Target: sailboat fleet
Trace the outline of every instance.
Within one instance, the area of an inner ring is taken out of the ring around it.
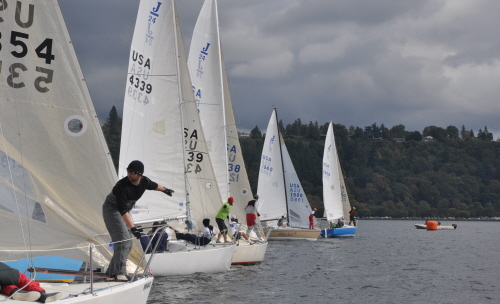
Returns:
[[[0,197],[0,214],[3,231],[0,244],[0,262],[54,254],[90,264],[81,283],[43,283],[46,292],[61,292],[65,303],[146,303],[154,276],[183,275],[199,272],[211,273],[230,270],[230,264],[255,264],[263,261],[269,240],[317,239],[320,234],[325,237],[354,235],[357,227],[318,229],[310,222],[313,212],[298,178],[278,127],[277,112],[273,110],[266,135],[259,175],[257,208],[265,227],[255,226],[265,238],[258,240],[254,231],[249,234],[250,241],[235,238],[229,243],[213,242],[205,246],[173,238],[172,230],[198,234],[204,219],[212,219],[229,196],[236,200],[230,214],[246,229],[246,204],[253,199],[243,159],[230,97],[219,30],[216,0],[205,1],[196,24],[188,57],[186,58],[174,0],[165,1],[141,0],[131,45],[124,100],[123,121],[118,176],[115,170],[65,24],[56,0],[38,1],[0,1],[2,32],[12,43],[2,43],[0,119]],[[153,190],[147,191],[131,211],[135,223],[147,226],[154,222],[167,221],[170,236],[166,251],[144,254],[139,242],[135,242],[126,267],[135,279],[129,282],[97,281],[94,269],[107,266],[112,255],[112,244],[101,214],[102,203],[118,179],[126,175],[127,164],[139,159],[145,164],[145,176],[176,191],[171,198]],[[345,212],[350,208],[330,125],[325,146],[323,169],[325,211],[329,222],[348,217]],[[62,268],[62,263],[55,259],[49,268]],[[281,217],[286,220],[279,228],[275,224]]]

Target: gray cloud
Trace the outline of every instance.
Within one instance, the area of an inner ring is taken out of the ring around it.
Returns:
[[[265,130],[273,106],[277,107],[280,118],[287,124],[300,117],[304,122],[315,121],[322,123],[332,120],[337,123],[364,127],[375,122],[390,127],[403,123],[407,130],[422,130],[429,125],[444,127],[453,125],[477,131],[485,126],[497,136],[500,131],[500,124],[496,118],[500,88],[496,83],[500,72],[500,46],[495,34],[500,22],[496,13],[500,8],[500,2],[492,1],[423,0],[337,1],[305,0],[242,1],[218,0],[222,41],[233,102],[240,129],[249,130],[256,125]],[[99,116],[104,119],[114,104],[121,112],[129,50],[138,4],[138,0],[93,0],[79,1],[61,0],[60,4]],[[187,50],[195,22],[203,1],[199,0],[177,1],[184,41]]]

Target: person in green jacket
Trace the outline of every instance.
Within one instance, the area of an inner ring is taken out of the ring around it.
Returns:
[[[217,242],[221,242],[219,240],[222,234],[224,236],[224,240],[225,242],[229,242],[228,237],[228,229],[225,223],[225,218],[229,219],[229,217],[230,209],[234,202],[234,198],[233,197],[229,197],[227,202],[223,204],[216,216],[216,222],[218,226],[219,230],[219,232],[217,238]]]

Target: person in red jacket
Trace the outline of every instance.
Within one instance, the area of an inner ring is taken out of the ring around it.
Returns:
[[[357,208],[353,207],[352,208],[349,212],[350,217],[350,221],[349,224],[351,224],[351,223],[355,226],[356,226],[355,217],[354,219],[355,209]]]
[[[318,208],[314,208],[309,216],[309,229],[314,229],[314,219],[315,215],[314,217],[315,212],[317,209]]]
[[[32,302],[36,301],[44,303],[54,302],[62,298],[62,294],[57,292],[55,293],[46,293],[45,289],[41,288],[39,283],[31,280],[24,274],[13,268],[5,264],[0,262],[0,286],[1,288],[0,293],[8,296],[17,301],[27,301]]]

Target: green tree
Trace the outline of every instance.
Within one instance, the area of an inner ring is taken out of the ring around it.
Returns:
[[[415,141],[419,142],[422,141],[422,136],[420,132],[418,131],[413,131],[415,132],[410,132],[405,138],[405,140],[410,141],[412,140]]]
[[[447,127],[446,131],[449,139],[455,139],[459,138],[459,132],[457,127],[451,125]]]
[[[401,124],[394,126],[390,129],[389,134],[389,136],[392,140],[392,138],[404,138],[405,136],[405,126]]]
[[[438,141],[443,141],[448,138],[447,137],[448,135],[445,129],[439,127],[433,126],[429,126],[425,127],[422,134],[425,138],[427,136],[431,136],[434,138]]]
[[[112,160],[116,170],[118,170],[119,157],[120,151],[121,132],[122,124],[122,118],[118,116],[117,110],[114,105],[109,113],[109,115],[102,127],[102,130],[110,152]]]
[[[258,126],[257,125],[251,130],[250,134],[250,138],[255,139],[262,139],[262,134]]]

